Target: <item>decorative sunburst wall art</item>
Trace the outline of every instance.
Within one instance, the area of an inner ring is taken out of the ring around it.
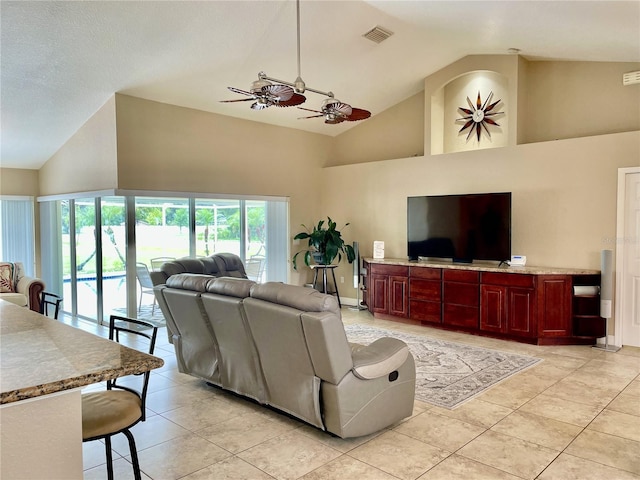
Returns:
[[[500,99],[492,103],[493,93],[492,91],[482,103],[480,91],[479,90],[475,106],[467,95],[466,99],[470,108],[459,107],[458,109],[463,116],[455,121],[458,123],[464,122],[458,133],[460,134],[468,129],[466,140],[468,141],[475,130],[478,143],[480,140],[483,129],[489,138],[491,138],[491,134],[487,125],[500,126],[495,120],[491,118],[505,113],[501,111],[497,112],[493,110],[501,101]]]

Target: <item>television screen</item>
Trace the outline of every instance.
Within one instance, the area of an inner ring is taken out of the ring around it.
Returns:
[[[415,260],[419,257],[428,257],[450,259],[459,262],[470,262],[474,260],[497,261],[509,260],[511,256],[511,192],[496,193],[407,197],[407,222],[408,256],[410,260]]]

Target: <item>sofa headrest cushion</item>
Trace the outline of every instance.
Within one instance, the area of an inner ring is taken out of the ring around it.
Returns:
[[[249,297],[250,293],[251,287],[256,284],[254,281],[242,278],[222,277],[217,277],[208,283],[207,290],[209,293],[213,293],[241,298]]]
[[[229,253],[219,253],[212,256],[212,259],[216,261],[220,270],[224,272],[241,272],[244,276],[245,272],[244,266],[241,260],[237,255]]]
[[[167,279],[166,283],[167,287],[185,290],[190,290],[200,292],[207,292],[208,284],[216,278],[209,275],[188,273],[181,273],[173,275]]]
[[[266,282],[268,283],[256,284],[251,288],[250,297],[263,300],[270,302],[290,307],[307,312],[333,312],[339,314],[339,309],[337,301],[333,296],[323,294],[311,288],[280,283],[278,282]]]
[[[222,273],[221,269],[218,263],[211,257],[201,257],[196,260],[201,264],[203,269],[202,273],[213,275],[218,275]]]
[[[168,262],[166,262],[161,266],[161,270],[165,275],[169,277],[176,274],[185,273],[205,273],[201,262],[197,259],[184,258],[186,259],[180,259]]]
[[[206,257],[192,258],[186,257],[164,263],[160,268],[166,277],[182,273],[189,273],[206,274],[216,276],[231,276],[241,278],[247,278],[244,267],[241,260],[237,255],[229,253],[219,253]]]

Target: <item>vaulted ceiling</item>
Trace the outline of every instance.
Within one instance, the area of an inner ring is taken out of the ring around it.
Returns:
[[[250,110],[251,102],[219,103],[240,96],[226,89],[230,85],[247,91],[259,72],[293,83],[297,75],[296,32],[296,4],[294,0],[270,1],[1,1],[0,6],[1,30],[0,45],[1,167],[40,168],[115,92],[235,117],[334,136],[359,123],[324,124],[321,118],[299,120],[308,113],[293,107]],[[528,59],[640,62],[640,1],[404,1],[390,0],[300,1],[301,40],[301,74],[308,87],[335,94],[337,98],[353,106],[370,110],[374,115],[422,90],[425,77],[469,54],[506,54],[515,47]],[[377,25],[394,33],[379,45],[362,36]],[[318,109],[325,97],[308,92],[305,108]]]

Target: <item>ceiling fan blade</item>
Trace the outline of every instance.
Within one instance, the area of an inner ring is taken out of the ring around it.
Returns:
[[[277,107],[287,107],[300,105],[306,101],[306,97],[303,95],[296,93],[294,93],[292,97],[289,100],[276,102],[274,105]]]
[[[255,99],[253,98],[245,98],[247,99],[243,99],[225,100],[220,101],[218,102],[224,103],[243,102],[248,101],[252,101]]]
[[[365,119],[370,117],[371,116],[371,112],[363,109],[356,108],[352,108],[352,113],[345,118],[348,121],[357,121]]]
[[[298,107],[298,109],[308,111],[317,113],[322,114],[324,114],[324,112],[316,110],[310,109],[303,107]]]
[[[253,93],[246,91],[233,87],[226,87],[232,92],[256,98],[255,97],[255,95]]]

